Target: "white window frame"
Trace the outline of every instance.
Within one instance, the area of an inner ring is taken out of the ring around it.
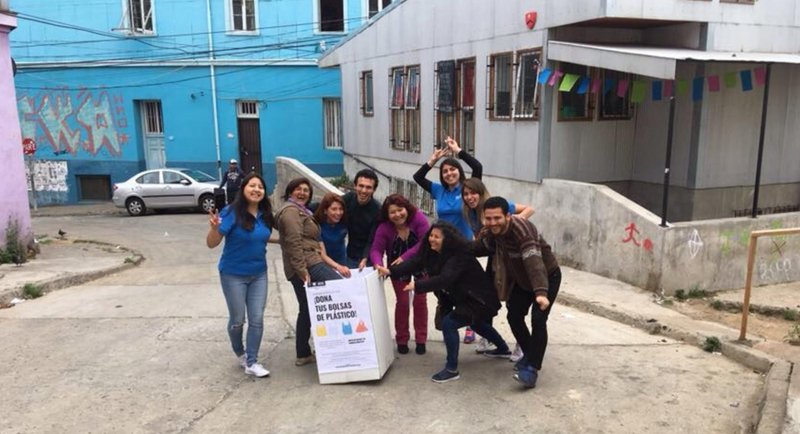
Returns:
[[[362,116],[369,117],[374,116],[374,75],[372,70],[365,70],[360,73],[360,109]],[[368,76],[370,80],[366,80]]]
[[[226,28],[226,33],[233,35],[242,35],[246,36],[253,35],[260,35],[259,14],[259,0],[253,0],[254,10],[254,22],[255,28],[251,30],[235,29],[234,24],[233,0],[225,0]],[[243,26],[246,26],[246,13],[243,17]],[[246,5],[245,0],[242,0],[243,9]]]
[[[258,100],[237,100],[237,118],[252,118],[259,119],[260,104]],[[247,109],[253,109],[251,110],[245,110]]]
[[[377,6],[378,8],[376,14],[372,16],[369,16],[369,0],[362,0],[362,16],[367,17],[368,20],[373,18],[374,16],[378,14],[384,9],[388,7],[392,4],[391,0],[388,6],[383,6],[383,0],[377,0]]]
[[[343,7],[343,31],[321,31],[321,18],[319,4],[320,0],[312,0],[314,27],[314,34],[344,34],[349,31],[348,18],[349,20],[348,13],[347,0],[341,0]]]
[[[122,9],[123,13],[122,20],[122,25],[120,26],[129,36],[154,36],[156,33],[156,21],[155,6],[156,0],[150,0],[150,17],[151,29],[145,29],[137,30],[134,26],[132,18],[132,8],[130,7],[132,3],[138,3],[143,6],[143,0],[122,0]],[[147,14],[142,18],[143,24]]]
[[[323,146],[325,150],[339,150],[343,149],[342,125],[342,109],[341,98],[323,98]],[[332,105],[335,108],[334,113],[329,113],[328,107]],[[333,121],[333,125],[330,125],[330,121]]]

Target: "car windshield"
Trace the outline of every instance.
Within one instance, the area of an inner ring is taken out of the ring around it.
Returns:
[[[198,170],[190,169],[181,169],[180,172],[192,178],[198,182],[211,182],[213,183],[218,181],[215,178],[208,174]]]

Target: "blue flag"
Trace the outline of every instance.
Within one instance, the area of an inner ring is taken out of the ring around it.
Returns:
[[[588,91],[591,81],[592,80],[588,77],[582,77],[579,85],[577,91],[578,94],[584,94]]]
[[[661,81],[653,81],[652,84],[652,99],[655,101],[660,101],[662,98],[663,82]]]
[[[692,80],[692,97],[693,101],[700,101],[703,97],[704,77],[697,77]]]
[[[742,70],[741,72],[740,70],[741,82],[742,90],[745,91],[749,91],[753,89],[752,79],[752,75],[750,70]]]
[[[544,68],[539,74],[538,83],[545,85],[552,74],[552,70],[548,68]]]

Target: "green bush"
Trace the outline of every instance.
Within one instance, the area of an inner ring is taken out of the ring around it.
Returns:
[[[23,287],[23,294],[24,298],[29,299],[33,299],[41,297],[43,294],[43,290],[41,286],[34,284],[30,283],[26,283]]]
[[[716,337],[707,337],[702,348],[706,351],[711,353],[720,351],[722,346],[720,340]]]
[[[796,321],[798,318],[798,311],[797,311],[793,309],[787,308],[783,310],[782,315],[783,319],[789,321]]]
[[[13,263],[15,257],[19,258],[24,262],[26,258],[26,251],[20,239],[20,232],[18,222],[15,220],[10,220],[5,230],[6,240],[6,244],[4,248],[0,249],[0,263]]]

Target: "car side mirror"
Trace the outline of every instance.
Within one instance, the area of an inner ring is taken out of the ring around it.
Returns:
[[[182,179],[179,181],[181,185],[187,186],[191,184],[192,183],[188,180],[186,179]]]

